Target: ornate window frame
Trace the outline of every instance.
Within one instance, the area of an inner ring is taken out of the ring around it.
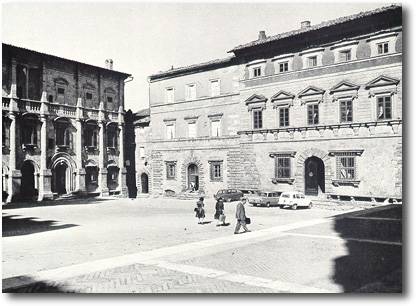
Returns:
[[[397,39],[397,37],[399,33],[397,32],[389,32],[385,33],[382,33],[371,37],[366,40],[369,43],[371,51],[371,57],[382,56],[388,54],[396,53],[396,49],[395,47]],[[377,45],[381,43],[388,43],[388,52],[382,54],[378,54]]]
[[[176,167],[177,161],[165,161],[166,177],[167,180],[176,180],[176,172],[177,174]],[[173,167],[173,175],[170,170],[171,168],[169,167]]]
[[[332,180],[332,184],[335,186],[346,185],[351,185],[355,187],[359,186],[360,181],[358,178],[358,168],[357,157],[363,155],[364,149],[353,149],[349,150],[329,150],[329,156],[335,157],[335,176]],[[354,158],[354,178],[340,178],[341,164],[341,158]]]
[[[292,121],[292,113],[290,109],[293,106],[295,95],[291,93],[281,90],[270,98],[271,101],[273,106],[273,109],[275,109],[275,111],[276,126],[280,128],[280,109],[283,108],[288,108],[289,110],[289,125],[284,127],[288,127],[291,125]]]
[[[368,93],[371,103],[371,107],[372,117],[374,121],[379,121],[396,119],[400,118],[397,113],[397,88],[400,80],[395,78],[384,75],[380,75],[380,76],[372,80],[365,85],[365,89],[367,89]],[[391,96],[392,118],[390,119],[383,119],[379,120],[377,114],[377,98],[383,96]]]
[[[253,112],[254,110],[262,112],[262,127],[260,128],[256,128],[256,130],[258,129],[262,129],[264,128],[263,119],[263,111],[266,109],[266,105],[267,99],[265,96],[258,94],[253,94],[245,101],[245,105],[246,105],[250,114],[251,124],[251,129],[254,129],[254,114]]]
[[[246,66],[248,68],[249,72],[249,79],[257,78],[265,76],[266,60],[267,59],[260,59],[258,60],[257,60],[247,63]],[[260,75],[258,76],[254,76],[254,69],[257,69],[255,68],[260,68]]]
[[[353,117],[351,122],[354,122],[354,116],[357,112],[357,108],[356,104],[354,100],[358,99],[358,91],[360,86],[348,81],[344,80],[335,85],[330,89],[329,93],[332,97],[331,101],[338,104],[338,122],[341,122],[341,102],[347,100],[351,100],[352,104],[352,109]]]
[[[208,118],[210,122],[210,137],[221,137],[222,135],[222,121],[223,113],[214,113],[216,114],[212,114],[208,115]],[[213,122],[219,122],[219,135],[213,135],[212,132],[212,126]]]
[[[163,138],[167,140],[171,140],[176,138],[176,119],[165,119],[163,120],[165,124],[164,129],[164,136]],[[171,137],[167,137],[168,126],[173,126],[173,135]]]
[[[269,156],[274,159],[274,176],[271,180],[273,184],[284,183],[292,185],[293,184],[295,179],[294,176],[294,158],[296,154],[296,151],[281,151],[277,152],[273,152],[269,153]],[[285,158],[289,159],[290,163],[289,162],[290,168],[290,175],[288,178],[278,177],[278,162],[279,158]]]
[[[305,50],[299,53],[299,54],[302,58],[303,69],[311,69],[322,66],[322,60],[324,49],[323,47],[318,47],[320,48],[316,48]],[[308,62],[309,58],[313,57],[316,56],[317,60],[317,65],[310,68]]]
[[[272,61],[274,64],[275,74],[278,74],[293,71],[293,62],[294,54],[292,53],[288,54],[285,54],[273,57],[272,60]],[[288,71],[280,72],[280,64],[285,63],[283,62],[288,62]]]
[[[224,167],[223,166],[223,160],[209,160],[208,162],[210,166],[210,181],[215,182],[222,182],[223,180]],[[215,176],[215,166],[219,166],[220,175],[219,176]]]
[[[351,40],[353,41],[347,41],[336,44],[330,47],[330,50],[334,51],[335,63],[342,63],[352,61],[357,59],[357,47],[360,41],[356,40]],[[349,50],[351,52],[351,56],[350,60],[346,61],[341,61],[340,56],[340,52],[344,52]]]

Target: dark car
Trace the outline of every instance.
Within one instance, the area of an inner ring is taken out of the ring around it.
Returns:
[[[235,189],[221,189],[223,190],[219,190],[214,196],[215,199],[223,198],[223,200],[229,202],[237,200],[240,200],[243,195],[243,192],[239,190]]]

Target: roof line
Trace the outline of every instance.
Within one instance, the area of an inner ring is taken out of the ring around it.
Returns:
[[[261,40],[255,40],[248,43],[242,44],[235,47],[226,53],[235,53],[235,51],[238,51],[252,47],[272,42],[278,41],[278,40],[298,35],[312,31],[317,30],[324,28],[333,26],[366,17],[392,10],[396,9],[401,8],[401,5],[392,4],[392,5],[379,8],[350,15],[341,17],[327,21],[325,21],[310,27],[302,29],[298,29],[281,33],[276,35],[271,36]]]
[[[131,76],[131,74],[122,72],[120,71],[109,69],[102,67],[74,60],[55,55],[42,52],[18,46],[7,43],[2,42],[2,46],[7,46],[12,48],[16,48],[22,50],[32,52],[40,55],[47,56],[63,60],[88,66],[100,69],[106,71],[112,72],[123,75],[127,77]]]

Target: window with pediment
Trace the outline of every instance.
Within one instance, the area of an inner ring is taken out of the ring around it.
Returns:
[[[383,75],[382,75],[367,83],[365,87],[368,90],[370,99],[371,99],[373,106],[373,115],[375,120],[390,120],[395,118],[399,118],[401,116],[397,112],[396,100],[395,97],[397,93],[397,87],[400,81],[398,79]]]
[[[288,127],[290,124],[290,110],[293,105],[293,100],[295,96],[293,94],[283,91],[279,91],[279,92],[272,96],[270,100],[271,100],[274,109],[275,108],[277,112],[278,127]]]
[[[346,81],[342,81],[331,88],[329,93],[332,97],[332,101],[339,104],[339,122],[344,123],[353,122],[354,118],[353,116],[354,110],[354,100],[357,99],[360,86],[350,82]]]
[[[67,96],[68,83],[69,82],[62,78],[59,78],[55,79],[55,101],[58,103],[63,104],[67,104],[68,101],[66,96]]]
[[[254,94],[248,98],[245,102],[246,106],[247,106],[249,111],[252,118],[252,129],[262,129],[263,127],[263,111],[266,107],[266,103],[267,99],[262,95]]]
[[[112,88],[111,87],[107,87],[104,91],[106,104],[106,109],[111,111],[115,111],[117,110],[117,106],[115,102],[116,95],[116,91]]]

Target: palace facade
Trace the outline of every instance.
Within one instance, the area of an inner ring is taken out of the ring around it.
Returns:
[[[112,194],[127,195],[126,185],[124,155],[124,82],[131,75],[112,70],[112,60],[106,60],[106,69],[2,43],[2,178],[3,200],[9,202],[15,199],[43,200],[65,195]]]
[[[211,196],[219,189],[234,188],[245,190],[301,191],[312,196],[355,199],[366,198],[380,201],[402,198],[402,8],[395,5],[311,25],[309,21],[302,22],[299,29],[271,36],[261,31],[257,40],[233,48],[227,58],[161,72],[149,77],[150,95],[150,125],[144,137],[136,137],[136,158],[143,158],[147,163],[145,167],[136,167],[137,182],[145,173],[150,187],[146,191],[155,196],[177,196],[189,194],[203,194]],[[138,194],[145,192],[138,186]]]

